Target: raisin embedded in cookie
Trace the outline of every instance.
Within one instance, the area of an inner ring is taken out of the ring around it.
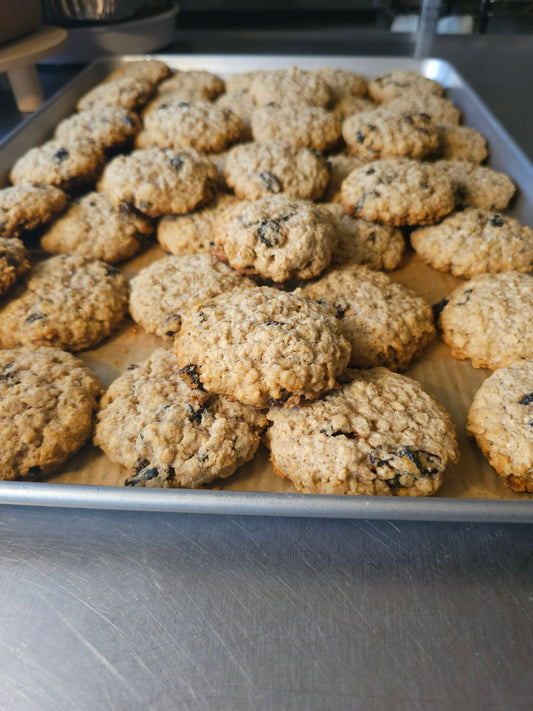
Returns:
[[[206,101],[193,103],[179,100],[163,103],[145,115],[143,129],[136,139],[135,144],[137,148],[148,148],[154,146],[177,149],[188,148],[207,153],[222,151],[240,138],[244,128],[241,119],[231,110]]]
[[[68,210],[51,225],[41,239],[41,248],[50,253],[70,253],[103,260],[109,263],[115,263],[133,256],[154,232],[154,227],[148,219],[134,212],[116,210],[102,192],[91,192],[72,202]]]
[[[308,149],[294,146],[284,141],[269,141],[238,145],[228,151],[224,171],[224,176],[228,185],[240,199],[253,200],[278,194],[285,193],[291,197],[315,200],[320,199],[324,193],[329,179],[329,169],[327,161],[321,154]]]
[[[383,158],[406,157],[416,159],[421,159],[435,152],[440,144],[436,128],[427,114],[421,113],[403,114],[389,113],[385,110],[377,109],[369,112],[356,113],[345,120],[342,126],[342,135],[350,151],[357,157],[366,161],[373,161]]]
[[[303,103],[297,104],[293,103],[282,105],[272,103],[256,108],[251,115],[251,127],[253,138],[257,141],[265,141],[274,140],[281,135],[284,140],[294,145],[325,152],[332,148],[339,140],[341,133],[341,124],[332,112],[318,106],[311,106]]]
[[[491,465],[503,479],[505,484],[516,492],[533,492],[533,361],[529,360],[500,368],[485,380],[475,395],[468,413],[467,424],[467,432],[474,438]]]
[[[65,141],[81,137],[91,139],[97,144],[106,149],[123,145],[137,134],[141,127],[141,122],[136,114],[119,106],[103,106],[85,110],[71,116],[60,122],[56,129],[55,134],[56,139]]]
[[[229,208],[215,232],[215,243],[218,256],[239,272],[246,274],[258,274],[262,277],[277,282],[282,282],[292,279],[309,279],[321,273],[331,261],[331,253],[336,241],[336,225],[327,209],[304,200],[292,199],[284,194],[255,201],[244,201]]]
[[[77,104],[77,110],[82,111],[99,107],[108,106],[119,106],[128,110],[138,110],[145,106],[155,91],[155,85],[150,81],[145,79],[133,77],[122,77],[99,84],[81,97]]]
[[[214,235],[215,227],[222,219],[227,209],[240,201],[234,195],[224,194],[218,194],[214,203],[190,213],[183,215],[170,215],[162,217],[157,224],[157,239],[164,250],[175,255],[195,254],[210,251],[214,246]]]
[[[251,95],[257,105],[262,106],[273,102],[278,104],[293,103],[302,103],[319,106],[325,106],[331,101],[331,93],[326,81],[312,72],[302,71],[296,67],[264,72],[254,78],[249,89]]]
[[[108,457],[131,471],[131,476],[125,482],[127,486],[174,488],[197,488],[215,479],[228,477],[239,466],[252,458],[259,444],[262,432],[267,423],[263,412],[223,397],[192,389],[180,378],[172,352],[165,349],[158,349],[144,362],[132,365],[125,373],[112,383],[102,399],[93,442],[105,451]]]
[[[450,271],[455,277],[471,277],[479,273],[510,271],[530,272],[533,267],[533,232],[529,227],[520,225],[517,220],[501,214],[475,208],[467,208],[462,211],[452,213],[438,224],[413,231],[410,237],[412,246],[425,262],[442,271]]]
[[[192,149],[178,151],[169,149],[152,148],[141,150],[137,150],[128,155],[115,157],[107,166],[99,183],[99,190],[105,193],[115,208],[125,210],[133,208],[151,217],[158,217],[165,214],[183,214],[189,212],[199,205],[208,202],[216,192],[218,173],[215,165]]]
[[[441,96],[444,91],[442,85],[437,81],[424,76],[415,71],[405,70],[397,70],[376,77],[368,82],[368,92],[372,99],[378,102],[387,102],[397,97],[401,96],[423,94],[430,94]]]
[[[101,261],[89,259],[76,255],[61,255],[49,258],[34,267],[26,281],[15,288],[0,310],[0,345],[5,348],[33,345],[51,346],[77,351],[93,347],[107,336],[121,324],[127,311],[128,299],[128,288],[126,280],[117,269]]]
[[[0,237],[0,296],[3,296],[18,279],[30,269],[30,264],[27,258],[28,256],[27,250],[22,241],[16,238],[4,238]]]
[[[272,424],[266,434],[274,470],[278,475],[289,478],[299,493],[422,496],[434,494],[441,484],[446,467],[459,459],[454,427],[446,411],[412,379],[391,372],[383,367],[367,370],[348,370],[343,376],[344,386],[305,406],[288,409],[271,409],[267,415]]]
[[[329,306],[339,319],[340,331],[352,345],[350,365],[361,368],[369,368],[375,366],[385,366],[393,370],[403,370],[420,355],[435,336],[435,331],[431,307],[411,290],[390,280],[385,274],[357,265],[350,265],[332,269],[319,279],[304,286],[300,291],[321,304]]]
[[[405,241],[401,230],[388,225],[382,225],[346,215],[339,203],[324,204],[337,220],[337,243],[333,250],[332,257],[332,264],[339,266],[351,264],[363,265],[373,270],[391,271],[400,265],[405,247]]]
[[[467,161],[447,160],[436,161],[435,166],[446,172],[452,182],[456,195],[456,200],[458,205],[474,207],[492,211],[501,211],[506,209],[516,190],[514,183],[505,173],[498,172],[488,167]]]
[[[509,365],[516,361],[533,359],[533,277],[529,274],[511,271],[494,274],[479,274],[459,287],[439,305],[440,311],[439,321],[443,339],[450,347],[454,357],[461,359],[470,358],[474,367],[486,367],[492,370]]]
[[[255,285],[251,280],[237,275],[234,270],[219,261],[210,254],[204,253],[191,255],[171,256],[158,260],[139,272],[131,281],[130,312],[134,320],[150,333],[154,333],[163,338],[173,338],[180,329],[183,311],[222,293],[234,289],[249,289]]]
[[[17,237],[24,231],[33,229],[38,226],[49,221],[58,213],[64,209],[68,201],[68,195],[59,188],[41,183],[29,183],[5,188],[0,190],[0,237]]]
[[[474,129],[464,126],[458,126],[453,124],[441,123],[436,123],[439,144],[438,151],[439,156],[444,159],[449,160],[469,161],[475,163],[482,163],[488,155],[487,143],[485,137],[479,132]]]
[[[405,159],[385,159],[356,169],[349,174],[342,184],[341,195],[343,207],[350,214],[371,221],[375,221],[396,226],[404,225],[429,224],[436,222],[452,211],[455,205],[455,195],[452,182],[447,173],[434,164]]]
[[[175,353],[181,376],[193,385],[233,397],[245,404],[261,407],[272,405],[294,406],[306,400],[314,399],[336,386],[336,380],[349,361],[350,346],[341,334],[337,319],[327,310],[305,297],[267,287],[258,287],[245,291],[239,290],[220,295],[183,314],[181,330],[175,341]]]
[[[20,157],[11,170],[10,179],[13,184],[19,186],[29,183],[37,182],[58,187],[67,191],[76,188],[97,178],[104,166],[104,155],[102,147],[89,138],[77,138],[63,141],[58,139],[51,140],[38,147],[33,148]]]
[[[90,436],[93,417],[101,391],[97,378],[82,362],[70,354],[55,348],[19,348],[10,350],[0,350],[0,424],[2,435],[2,448],[0,454],[0,478],[9,480],[24,477],[36,478],[57,471],[67,458],[80,448]]]

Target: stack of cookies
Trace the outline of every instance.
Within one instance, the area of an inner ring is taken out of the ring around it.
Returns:
[[[489,154],[484,136],[460,124],[460,111],[445,96],[441,84],[413,72],[397,72],[370,79],[339,69],[258,71],[232,75],[226,82],[207,71],[172,71],[160,59],[127,62],[79,100],[76,113],[62,121],[50,141],[23,154],[10,171],[13,185],[0,191],[0,286],[6,294],[0,307],[2,423],[8,445],[3,478],[38,477],[57,470],[93,433],[93,443],[124,468],[126,485],[170,488],[212,486],[254,457],[261,442],[269,448],[275,473],[291,480],[298,492],[414,496],[433,494],[459,455],[454,426],[447,412],[414,380],[398,373],[425,354],[436,333],[431,304],[384,273],[400,265],[408,238],[421,259],[432,266],[472,280],[473,285],[452,296],[438,315],[443,334],[457,357],[470,357],[475,365],[494,367],[533,356],[527,343],[501,361],[477,360],[484,347],[475,343],[475,319],[494,284],[524,302],[530,293],[533,233],[502,212],[516,189],[508,177],[481,164]],[[139,328],[160,341],[144,361],[132,364],[103,392],[96,377],[72,352],[85,351],[119,335],[128,311]],[[506,481],[516,490],[529,490],[533,480],[521,472],[506,473]],[[150,263],[128,279],[127,261],[141,250]],[[471,317],[453,315],[462,298],[471,301]]]

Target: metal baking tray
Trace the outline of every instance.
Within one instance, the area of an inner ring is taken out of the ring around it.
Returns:
[[[131,489],[123,487],[124,472],[89,444],[67,462],[62,472],[43,482],[0,482],[0,504],[173,512],[442,521],[533,522],[533,495],[516,494],[506,487],[465,432],[466,415],[474,393],[491,371],[471,368],[470,363],[451,358],[448,348],[437,339],[406,373],[416,379],[448,409],[456,425],[462,457],[458,465],[451,469],[440,491],[432,498],[301,495],[295,493],[290,483],[275,476],[268,461],[268,453],[261,448],[254,461],[243,466],[235,474],[212,489],[190,490]],[[482,132],[488,140],[490,151],[489,165],[508,174],[519,187],[518,194],[508,212],[525,224],[533,225],[533,194],[526,189],[533,184],[533,165],[472,89],[449,63],[436,59],[417,60],[404,57],[376,57],[221,55],[155,55],[175,69],[207,69],[225,78],[236,72],[297,66],[303,69],[331,66],[348,69],[369,77],[394,69],[412,69],[443,83],[452,101],[462,109],[465,124]],[[78,98],[122,63],[140,57],[133,56],[102,59],[90,65],[7,138],[0,148],[0,185],[7,184],[10,167],[24,151],[49,139],[59,120],[73,112]],[[163,342],[153,336],[139,335],[140,329],[130,321],[121,331],[96,349],[77,354],[97,372],[106,386],[131,363],[142,359]],[[412,288],[433,304],[462,281],[425,266],[410,252],[399,270],[390,273],[391,278]],[[164,253],[155,245],[147,252],[120,266],[128,277]]]

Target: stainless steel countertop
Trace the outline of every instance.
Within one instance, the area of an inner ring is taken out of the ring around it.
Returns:
[[[523,525],[387,522],[86,511],[0,506],[0,708],[12,710],[111,709],[282,709],[449,710],[521,710],[533,708],[533,528]],[[528,38],[478,38],[467,44],[438,41],[433,54],[453,62],[529,155],[533,157],[532,41]],[[348,39],[336,40],[324,36],[313,39],[315,52],[346,54]],[[47,93],[60,86],[74,69],[41,69]],[[5,92],[0,91],[0,134],[14,117]],[[236,51],[235,42],[221,36],[218,47],[210,38],[210,51]],[[193,52],[180,42],[171,51]],[[256,50],[272,51],[266,39]],[[303,51],[293,42],[286,52]],[[206,51],[199,36],[194,47]],[[249,36],[242,51],[250,51]]]

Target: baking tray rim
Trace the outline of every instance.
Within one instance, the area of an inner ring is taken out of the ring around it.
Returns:
[[[425,521],[515,523],[533,523],[533,506],[531,501],[477,498],[345,496],[251,491],[168,489],[139,489],[109,486],[17,481],[0,481],[0,505],[161,512],[327,518]],[[247,62],[248,58],[260,63],[266,59],[288,64],[309,63],[362,63],[380,61],[409,64],[420,69],[428,63],[443,67],[458,79],[476,106],[491,122],[494,129],[504,135],[515,160],[519,160],[533,175],[533,164],[490,110],[449,61],[431,57],[418,60],[406,56],[312,55],[185,54],[153,54],[149,55],[118,55],[93,61],[44,103],[39,110],[8,134],[0,143],[0,150],[39,120],[39,116],[101,66],[112,67],[126,61],[150,57],[176,64],[181,61],[196,64],[209,64],[226,60]]]

